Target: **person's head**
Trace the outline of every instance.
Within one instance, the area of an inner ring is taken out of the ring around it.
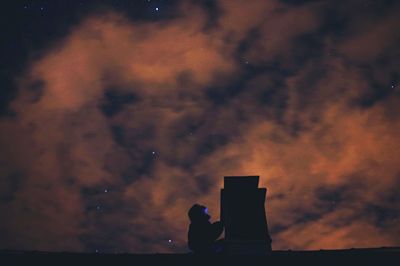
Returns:
[[[207,221],[210,219],[210,215],[208,214],[208,210],[205,206],[197,204],[195,204],[189,209],[188,213],[189,219],[192,221],[190,222],[201,221]]]

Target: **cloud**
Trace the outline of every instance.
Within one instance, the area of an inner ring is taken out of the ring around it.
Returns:
[[[377,18],[377,27],[370,30],[353,26],[364,21],[362,17],[348,23],[355,31],[339,44],[334,43],[337,33],[323,30],[326,22],[319,13],[334,8],[328,4],[306,4],[294,6],[275,1],[257,1],[245,5],[239,1],[219,1],[215,27],[207,27],[208,14],[202,7],[186,3],[181,5],[178,18],[154,22],[134,22],[115,12],[96,13],[85,18],[60,41],[27,66],[25,74],[18,79],[19,95],[11,104],[16,116],[0,120],[0,142],[3,151],[0,156],[1,186],[0,211],[8,216],[0,221],[1,248],[84,251],[181,252],[186,249],[187,211],[194,202],[206,204],[215,219],[219,215],[219,193],[224,175],[261,175],[261,185],[268,188],[267,213],[275,249],[318,249],[400,245],[392,235],[399,231],[397,214],[400,204],[395,188],[400,184],[398,160],[400,148],[397,138],[400,128],[398,117],[399,93],[387,83],[399,72],[390,57],[395,40],[384,26],[393,23],[391,18]],[[359,58],[378,55],[384,55],[389,61],[384,68],[367,71],[359,66]],[[319,50],[303,54],[301,47],[308,35],[321,41],[306,50]],[[358,42],[366,44],[362,51],[353,49]],[[386,85],[385,94],[375,93]],[[380,37],[379,43],[365,41]]]

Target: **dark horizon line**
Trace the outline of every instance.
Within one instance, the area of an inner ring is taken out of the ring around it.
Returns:
[[[190,252],[174,253],[160,253],[162,252],[147,253],[120,252],[85,252],[59,251],[54,251],[32,250],[20,250],[4,249],[0,249],[0,255],[3,254],[60,254],[83,255],[91,255],[95,254],[108,255],[190,255]],[[326,249],[304,250],[297,250],[292,249],[282,250],[272,250],[272,253],[278,254],[279,253],[302,253],[325,252],[355,252],[359,251],[363,252],[374,251],[399,252],[400,252],[400,246],[384,246],[380,247],[374,247],[358,248],[336,249]]]

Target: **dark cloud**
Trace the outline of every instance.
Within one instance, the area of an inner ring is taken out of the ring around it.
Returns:
[[[1,191],[0,195],[0,201],[4,202],[5,203],[15,200],[16,192],[19,190],[23,175],[22,175],[18,173],[13,173],[6,177],[1,179],[1,183],[2,182],[0,187]]]
[[[124,105],[131,104],[135,103],[138,99],[136,95],[133,93],[122,93],[115,89],[110,88],[112,89],[107,89],[104,94],[104,102],[100,107],[102,111],[106,116],[111,117],[118,113],[119,112],[123,110]]]

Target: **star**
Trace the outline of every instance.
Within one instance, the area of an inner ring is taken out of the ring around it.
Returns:
[[[167,241],[170,243],[172,243],[172,240],[170,239]]]
[[[157,7],[154,9],[157,11],[159,11],[159,8]]]
[[[109,191],[106,189],[103,191],[106,193]]]
[[[152,151],[152,154],[155,155],[155,151]]]

